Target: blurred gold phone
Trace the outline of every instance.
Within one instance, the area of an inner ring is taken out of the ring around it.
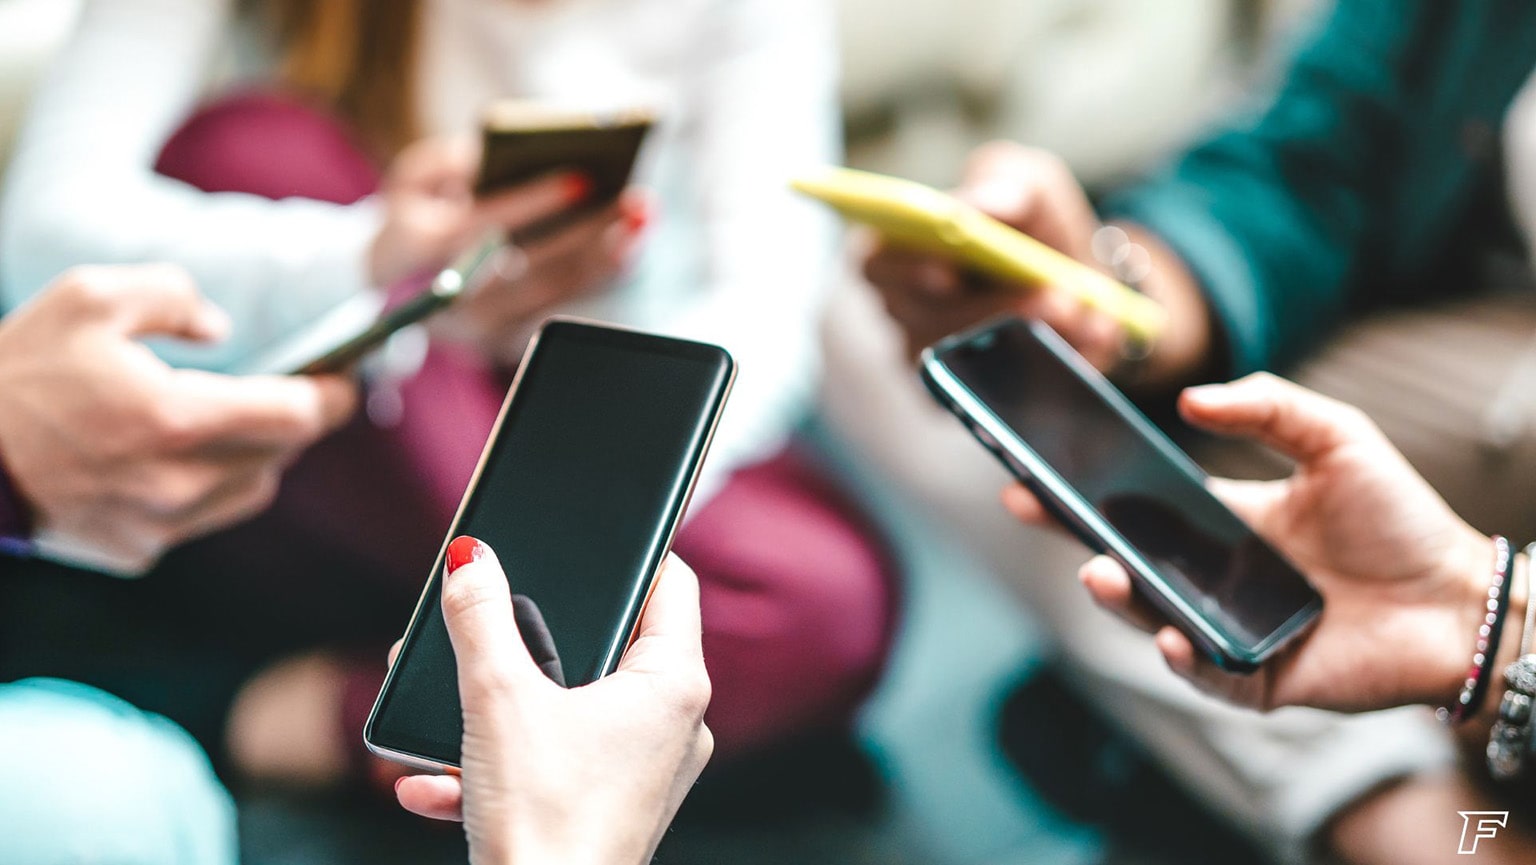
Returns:
[[[830,166],[792,180],[794,190],[832,206],[846,221],[867,225],[895,243],[945,256],[1007,283],[1050,287],[1068,292],[1088,306],[1102,311],[1119,322],[1130,336],[1147,345],[1155,341],[1166,324],[1166,310],[1153,299],[995,219],[948,194],[916,182],[875,173]]]
[[[505,100],[492,104],[483,114],[483,154],[474,186],[475,195],[483,197],[557,171],[568,170],[582,175],[592,185],[587,196],[572,208],[518,233],[521,240],[548,233],[614,202],[629,183],[642,145],[655,120],[650,110],[635,108],[603,112],[575,109],[528,100]]]

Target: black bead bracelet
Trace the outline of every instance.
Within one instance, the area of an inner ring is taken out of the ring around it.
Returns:
[[[1496,553],[1493,577],[1489,587],[1486,605],[1487,611],[1480,626],[1471,664],[1467,678],[1455,702],[1450,706],[1437,709],[1436,715],[1443,723],[1454,724],[1459,723],[1477,714],[1486,698],[1493,674],[1493,668],[1498,652],[1505,618],[1510,606],[1510,594],[1507,585],[1512,569],[1513,553],[1509,540],[1496,534],[1493,538]]]

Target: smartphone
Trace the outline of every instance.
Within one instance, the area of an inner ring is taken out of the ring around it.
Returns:
[[[483,117],[483,156],[474,187],[477,196],[484,196],[559,170],[575,170],[592,183],[590,194],[573,208],[518,232],[521,241],[551,232],[588,213],[594,212],[616,200],[629,182],[642,144],[655,121],[652,112],[639,108],[602,112],[570,109],[532,101],[508,100],[492,104]]]
[[[366,747],[381,756],[428,770],[458,767],[461,754],[462,722],[454,654],[440,610],[446,542],[459,535],[474,535],[494,548],[510,580],[517,621],[532,654],[552,680],[573,688],[613,672],[632,637],[701,468],[735,377],[735,361],[719,346],[555,318],[543,325],[525,356],[406,631],[402,648],[389,673],[365,727]]]
[[[1145,295],[934,188],[905,179],[851,169],[829,166],[792,180],[794,190],[829,205],[846,220],[869,226],[895,243],[951,258],[1008,284],[1049,285],[1054,290],[1065,291],[1116,319],[1133,339],[1150,346],[1165,327],[1167,314],[1161,305]]]
[[[377,299],[366,298],[360,310],[345,306],[294,338],[279,345],[239,371],[246,375],[269,374],[314,375],[342,372],[352,367],[404,328],[420,323],[448,307],[466,291],[482,283],[500,255],[507,250],[506,240],[499,231],[486,236],[437,275],[425,290],[395,307],[378,314]]]
[[[1220,666],[1233,672],[1252,672],[1321,613],[1322,600],[1303,575],[1206,489],[1204,471],[1046,324],[1008,317],[942,340],[922,353],[921,374],[926,386],[1056,517],[1094,551],[1112,556],[1128,571],[1140,593]]]

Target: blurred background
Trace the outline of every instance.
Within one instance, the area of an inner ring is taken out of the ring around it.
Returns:
[[[999,739],[999,718],[1040,652],[1026,614],[983,569],[846,460],[844,468],[883,511],[877,515],[900,545],[908,583],[904,629],[887,679],[864,716],[857,742],[808,743],[796,752],[712,781],[694,797],[660,854],[659,862],[920,862],[960,865],[1140,861],[1134,851],[1107,851],[1093,830],[1050,805],[1011,764]],[[968,151],[985,140],[1006,137],[1062,153],[1090,188],[1138,173],[1190,139],[1218,113],[1262,95],[1277,53],[1319,0],[840,0],[845,125],[850,164],[942,185],[953,183]],[[455,831],[391,834],[388,822],[325,801],[253,792],[241,798],[245,860],[252,864],[453,860]],[[32,87],[52,51],[68,32],[77,4],[71,0],[0,0],[0,171]]]

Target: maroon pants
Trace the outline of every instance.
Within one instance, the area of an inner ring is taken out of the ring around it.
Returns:
[[[252,522],[179,551],[166,565],[181,602],[190,605],[212,637],[220,641],[256,640],[291,652],[323,646],[356,648],[364,659],[348,699],[348,725],[359,726],[382,674],[382,646],[401,629],[474,466],[507,387],[502,377],[462,350],[434,346],[421,372],[403,386],[404,418],[394,429],[379,429],[361,417],[311,451],[291,472],[273,510]],[[896,576],[888,555],[850,503],[808,459],[792,450],[735,473],[719,493],[689,517],[674,546],[701,578],[705,655],[716,691],[707,718],[723,755],[732,755],[810,730],[846,724],[876,682],[889,648],[897,612]],[[206,191],[239,191],[275,198],[297,196],[348,204],[376,190],[378,172],[337,123],[322,115],[269,95],[228,97],[194,116],[165,146],[158,169]]]

